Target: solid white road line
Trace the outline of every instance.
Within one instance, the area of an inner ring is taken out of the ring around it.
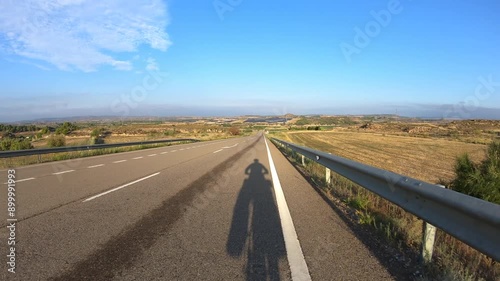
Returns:
[[[265,140],[272,179],[277,203],[280,217],[287,255],[293,281],[310,281],[311,279],[296,232],[293,223],[278,176],[270,151],[266,138]]]
[[[144,157],[141,156],[140,157],[136,157],[131,159],[137,160],[138,159],[142,159]]]
[[[123,185],[112,189],[102,193],[96,195],[88,198],[83,201],[83,202],[87,202],[102,196],[118,190],[123,188],[134,184],[147,179],[155,176],[161,173],[159,172],[142,178],[129,183]]]
[[[89,168],[89,169],[99,167],[104,166],[104,164],[100,164],[96,165],[86,167]]]
[[[68,173],[75,171],[76,170],[65,170],[67,171],[56,172],[58,173],[53,173],[53,175],[58,175]]]
[[[223,150],[224,149],[220,149],[218,150],[213,152],[213,153],[217,153]]]
[[[112,162],[113,163],[121,163],[126,161],[128,160],[120,160]]]

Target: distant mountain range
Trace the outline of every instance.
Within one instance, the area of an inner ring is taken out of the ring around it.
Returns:
[[[77,116],[54,118],[43,118],[13,122],[3,122],[6,124],[44,124],[70,122],[88,122],[103,123],[128,121],[149,122],[194,122],[202,120],[208,122],[213,121],[224,122],[230,122],[240,120],[243,122],[254,123],[262,122],[271,123],[280,123],[288,121],[294,118],[302,117],[311,118],[326,116],[335,117],[350,117],[355,118],[372,117],[376,119],[399,119],[403,120],[414,119],[428,119],[426,118],[412,118],[390,114],[349,115],[334,115],[316,114],[304,115],[287,114],[283,115],[253,115],[231,116],[208,116],[204,117],[194,116],[129,116],[125,117],[117,116]]]

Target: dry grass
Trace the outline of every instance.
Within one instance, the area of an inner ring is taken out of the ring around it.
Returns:
[[[460,142],[442,139],[435,139],[387,135],[372,133],[340,132],[292,132],[287,134],[288,138],[291,142],[306,146],[370,165],[432,183],[437,183],[441,180],[450,181],[454,176],[453,169],[456,157],[467,152],[475,162],[481,160],[485,157],[485,145]]]
[[[278,138],[327,152],[370,165],[433,183],[443,180],[451,180],[454,176],[453,168],[456,156],[467,152],[475,161],[482,160],[485,156],[486,145],[467,143],[449,140],[386,135],[375,133],[343,132],[277,132]],[[422,238],[422,221],[401,208],[334,173],[331,185],[325,184],[325,168],[314,162],[308,161],[305,169],[325,195],[335,202],[354,209],[359,223],[371,228],[390,244],[398,248],[404,248],[415,256],[419,252]],[[419,270],[423,275],[416,280],[500,280],[500,266],[482,254],[442,231],[438,230],[433,263]],[[287,152],[292,159],[301,162],[294,153]]]

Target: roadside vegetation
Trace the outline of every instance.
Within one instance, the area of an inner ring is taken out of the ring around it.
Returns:
[[[243,120],[222,121],[218,120],[190,120],[175,122],[146,121],[142,120],[137,121],[115,122],[79,122],[49,123],[41,125],[6,125],[0,124],[0,151],[19,150],[39,148],[46,148],[72,146],[119,143],[184,138],[192,138],[200,140],[212,140],[240,136],[250,135],[263,128],[259,128],[252,123],[243,124]],[[148,148],[157,146],[148,145],[110,149],[104,149],[81,152],[66,152],[36,156],[17,157],[0,161],[0,167],[3,168],[76,158]]]
[[[343,127],[328,131],[315,132],[287,130],[270,130],[271,136],[327,152],[432,183],[441,184],[460,192],[499,204],[500,182],[500,144],[495,131],[488,133],[476,130],[478,136],[489,136],[489,144],[469,139],[442,135],[438,137],[420,136],[411,136],[379,129],[362,130],[359,125],[353,128]],[[300,156],[290,151],[284,151],[289,158],[330,201],[346,212],[348,217],[357,224],[375,233],[385,243],[403,254],[398,258],[405,266],[417,265],[413,268],[415,280],[500,280],[500,266],[489,258],[440,230],[437,233],[432,264],[419,265],[418,260],[421,246],[423,222],[399,207],[355,184],[343,177],[332,172],[331,183],[327,184],[325,177],[325,168],[314,162],[306,160],[306,165],[302,168]]]
[[[500,142],[492,142],[488,147],[485,159],[479,163],[476,163],[471,160],[468,154],[465,154],[459,157],[455,165],[455,172],[456,176],[454,180],[450,182],[450,186],[455,190],[478,198],[498,204],[500,204]]]

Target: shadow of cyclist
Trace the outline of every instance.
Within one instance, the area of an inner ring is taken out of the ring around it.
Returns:
[[[244,173],[249,176],[244,181],[236,202],[234,209],[231,227],[226,246],[227,253],[233,257],[247,256],[246,275],[246,280],[280,280],[280,274],[278,268],[278,261],[286,256],[285,248],[278,210],[274,199],[274,195],[271,182],[264,177],[269,172],[256,158],[253,163],[246,168]]]

